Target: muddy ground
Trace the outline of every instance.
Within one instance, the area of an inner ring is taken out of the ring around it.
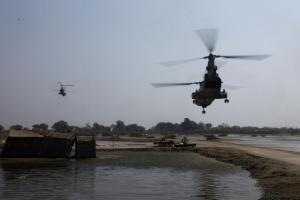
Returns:
[[[260,200],[274,199],[279,200],[285,199],[294,200],[300,200],[300,167],[296,165],[292,165],[285,162],[280,161],[267,158],[260,157],[243,151],[231,148],[213,147],[203,147],[199,149],[199,154],[209,157],[214,158],[217,160],[234,164],[242,167],[250,172],[253,178],[257,179],[258,183],[263,189],[263,195]]]

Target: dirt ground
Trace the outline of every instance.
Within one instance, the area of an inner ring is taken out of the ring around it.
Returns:
[[[256,179],[263,190],[262,200],[277,199],[300,200],[300,154],[285,151],[268,149],[242,145],[222,143],[223,142],[218,142],[198,141],[199,149],[199,154],[216,159],[220,161],[227,162],[240,166],[250,172],[252,177]]]

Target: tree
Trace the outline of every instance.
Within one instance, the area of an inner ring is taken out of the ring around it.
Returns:
[[[48,125],[44,123],[40,123],[42,124],[36,124],[32,125],[32,131],[37,131],[38,132],[43,131],[47,131],[48,129]]]
[[[32,131],[39,131],[39,124],[35,124],[33,125],[32,126]]]
[[[57,122],[52,125],[52,129],[56,132],[66,133],[71,131],[71,129],[67,122],[66,122],[62,120],[61,120]]]
[[[95,122],[92,127],[93,132],[96,134],[101,134],[105,133],[106,134],[111,132],[110,127],[106,127],[102,125],[99,125],[99,124]]]
[[[198,129],[196,128],[198,127],[196,122],[192,121],[188,118],[184,118],[184,120],[181,124],[181,127],[183,131],[190,131]]]
[[[21,125],[18,124],[10,126],[10,129],[13,130],[22,130],[23,128],[23,126]]]
[[[205,124],[201,122],[199,122],[198,124],[198,128],[201,132],[202,131],[205,129]]]
[[[80,133],[81,129],[80,127],[76,126],[69,126],[69,128],[70,132],[75,133],[75,134]]]
[[[0,127],[0,133],[4,131],[5,129],[1,124]]]
[[[123,121],[119,120],[117,121],[115,126],[113,126],[113,132],[116,133],[122,133],[126,132],[126,127]]]
[[[126,132],[131,133],[141,133],[145,132],[145,128],[142,126],[140,126],[136,124],[130,124],[126,126]]]
[[[86,135],[90,135],[94,133],[93,132],[92,128],[89,124],[88,122],[84,127],[80,128],[79,127],[79,132],[78,133]]]
[[[92,128],[89,123],[86,123],[86,124],[85,128],[89,130],[92,129]]]
[[[40,126],[40,130],[45,131],[49,130],[48,129],[48,124],[44,123],[41,123]]]
[[[174,131],[176,128],[176,127],[173,123],[169,122],[160,122],[155,126],[154,130],[159,133],[174,133]]]
[[[207,129],[207,130],[212,128],[212,124],[210,123],[206,123],[205,125],[205,129]]]
[[[221,129],[225,129],[231,127],[227,124],[225,123],[223,123],[217,126],[219,127],[217,128]]]

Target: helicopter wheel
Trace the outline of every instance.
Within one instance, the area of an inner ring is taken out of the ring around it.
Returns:
[[[207,113],[206,112],[203,107],[202,115],[203,114]]]
[[[225,103],[229,103],[229,100],[227,99],[224,100]]]

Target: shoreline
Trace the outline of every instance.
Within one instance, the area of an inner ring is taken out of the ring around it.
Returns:
[[[197,147],[195,152],[200,154],[200,155],[215,159],[219,161],[237,165],[250,172],[251,177],[257,180],[258,185],[262,188],[262,194],[260,200],[280,199],[299,200],[300,198],[300,154],[296,152],[257,147],[249,145],[244,145],[229,143],[224,143],[221,141],[197,141]],[[125,148],[121,146],[118,149],[117,145],[114,149],[110,148],[97,148],[97,151],[157,151],[156,149],[147,147],[145,148]]]
[[[231,148],[215,147],[203,147],[198,151],[201,155],[212,158],[216,159],[216,160],[240,166],[244,169],[250,172],[251,176],[257,180],[259,185],[263,190],[263,194],[260,200],[275,199],[288,199],[293,200],[300,199],[300,192],[299,188],[300,184],[300,167],[295,165],[291,165],[285,162],[280,161],[262,157],[251,154],[244,151]]]

